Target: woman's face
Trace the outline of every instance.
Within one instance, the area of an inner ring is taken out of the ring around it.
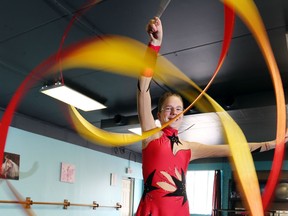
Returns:
[[[171,120],[176,116],[183,111],[183,104],[182,100],[178,97],[173,95],[173,96],[168,97],[164,102],[161,108],[161,110],[162,111],[158,112],[158,118],[162,125],[167,122]],[[183,114],[182,113],[172,124],[171,122],[170,127],[177,129],[179,128],[182,122],[183,116]]]

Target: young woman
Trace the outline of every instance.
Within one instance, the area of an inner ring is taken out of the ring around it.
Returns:
[[[187,200],[185,178],[189,162],[196,159],[210,157],[226,157],[230,155],[229,145],[207,145],[195,142],[187,142],[178,138],[178,129],[183,119],[183,115],[180,115],[175,121],[161,131],[144,140],[142,144],[142,155],[143,159],[142,163],[144,182],[144,190],[136,216],[189,216],[189,208]],[[140,123],[142,131],[147,131],[156,127],[154,118],[152,114],[151,99],[149,88],[153,73],[152,69],[147,69],[139,76],[138,91],[138,111]],[[183,102],[181,96],[175,93],[167,92],[160,98],[158,106],[158,118],[161,124],[169,121],[183,111]],[[148,47],[158,53],[162,42],[163,32],[161,20],[156,17],[149,22],[147,27],[147,31],[150,37],[150,41]],[[251,151],[266,151],[275,148],[275,141],[259,143],[249,143]]]

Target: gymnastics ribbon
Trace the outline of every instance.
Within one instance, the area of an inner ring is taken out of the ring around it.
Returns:
[[[107,52],[107,44],[103,45],[97,44],[90,40],[65,50],[63,53],[61,51],[61,59],[63,56],[63,65],[65,69],[77,67],[100,68],[100,69],[112,71],[121,74],[126,74],[130,76],[138,76],[134,71],[141,71],[147,64],[147,62],[142,62],[143,50],[146,51],[146,47],[144,47],[139,44],[133,48],[129,47],[127,53],[122,51],[128,48],[122,44],[114,44],[115,37],[110,37],[111,41],[109,39],[108,41],[112,48],[110,50],[115,48],[121,50],[121,58],[115,59],[118,54]],[[2,118],[0,126],[0,160],[3,157],[8,128],[11,122],[14,111],[27,90],[30,87],[36,82],[32,77],[43,76],[49,73],[55,72],[55,64],[59,69],[59,64],[55,60],[55,56],[53,56],[41,64],[31,72],[21,84],[13,96]],[[216,110],[222,121],[232,153],[233,160],[239,161],[237,158],[237,154],[241,155],[240,160],[250,154],[246,147],[239,147],[246,141],[240,129],[227,113],[215,102],[208,95],[204,94],[205,98],[202,98],[196,103],[203,111],[212,109]],[[156,70],[155,77],[167,85],[171,85],[175,88],[179,87],[180,82],[184,81],[189,85],[193,85],[197,92],[188,88],[179,89],[181,94],[182,94],[191,101],[195,101],[196,95],[200,92],[204,92],[195,85],[195,84],[168,61],[161,57]],[[269,67],[274,83],[275,92],[283,91],[282,84],[277,76],[277,71],[278,69],[266,36],[258,36],[256,38],[262,50],[265,54],[265,58]],[[235,7],[235,2],[231,1],[227,1],[226,5],[234,9],[244,17],[247,22],[251,21],[250,25],[253,30],[255,35],[262,31],[265,33],[263,26],[262,28],[253,27],[251,19],[259,19],[259,17],[254,18],[255,9],[245,12],[246,8],[245,7],[252,7],[248,1],[238,2],[240,7]],[[278,130],[283,127],[283,122],[279,121],[279,114],[277,120],[277,144],[275,153],[280,148],[281,140],[284,144],[285,131],[283,137],[283,131]],[[156,130],[148,132],[142,136],[134,135],[136,137],[129,136],[124,142],[134,142],[139,139],[140,140],[149,135],[150,132],[152,134],[162,129],[156,129]],[[283,93],[277,96],[277,114],[283,113],[283,104],[281,109],[280,105],[283,101]],[[252,215],[261,215],[261,206],[256,205],[256,210],[252,211],[251,206],[255,207],[253,202],[249,204]],[[238,162],[234,162],[239,175],[247,172],[247,169],[244,170],[237,166]],[[95,59],[100,58],[103,53],[107,62],[98,62],[95,65]],[[76,116],[76,120],[82,119],[74,113],[78,112],[75,108],[71,108],[71,116]],[[244,191],[245,196],[249,195],[249,190],[245,186]],[[104,50],[99,53],[92,53],[97,49],[101,50],[101,46]],[[90,127],[84,129],[83,133],[96,127]],[[136,62],[125,62],[125,59],[134,60]],[[171,75],[171,78],[179,78],[172,80],[166,78]],[[91,138],[92,138],[95,131],[90,132]],[[285,121],[286,117],[286,112],[282,117],[284,116],[283,120]],[[236,156],[232,151],[237,152]],[[133,55],[134,56],[129,55],[130,51]],[[253,174],[253,170],[248,172]],[[248,201],[252,196],[248,196]],[[265,202],[264,195],[263,199],[264,205]],[[241,10],[241,6],[245,9]],[[137,57],[133,54],[137,53]],[[84,59],[86,61],[78,61]],[[110,135],[110,133],[103,136]],[[232,147],[234,142],[236,144]],[[248,185],[252,183],[249,181]],[[255,25],[258,26],[259,22]],[[163,127],[167,126],[166,123]],[[237,145],[239,149],[237,151]],[[82,123],[83,118],[80,122]],[[268,180],[267,189],[269,182]]]
[[[99,138],[101,138],[100,144],[101,143],[109,142],[105,144],[111,144],[116,145],[118,144],[123,145],[121,141],[121,140],[125,140],[123,141],[126,142],[128,141],[127,135],[125,135],[125,138],[119,139],[119,137],[116,137],[116,134],[114,134],[113,135],[113,139],[111,140],[115,140],[119,141],[115,143],[111,142],[108,140],[103,141],[103,139],[105,136],[105,134],[104,134],[99,137],[101,131],[100,131],[94,127],[82,118],[81,121],[77,121],[79,120],[79,113],[77,114],[77,112],[75,108],[72,111],[71,115],[73,119],[75,125],[78,131],[84,132],[87,138],[88,133],[89,135],[90,141],[94,142],[99,143]],[[121,61],[117,62],[117,67],[121,67],[120,63],[126,62],[127,59],[123,60],[121,56],[122,50],[122,48],[120,48],[119,51],[119,55],[117,55],[113,56],[113,59],[118,59]],[[226,128],[229,128],[225,130],[229,130],[230,127],[231,129],[230,131],[234,132],[238,130],[240,130],[235,123],[233,125],[232,123],[228,124],[225,123]],[[233,133],[231,134],[234,134],[230,140],[232,139],[232,142],[239,141],[240,139],[240,144],[247,143],[245,139],[246,138],[242,138],[242,142],[240,138]],[[164,80],[168,77],[173,77],[173,80],[175,80],[175,76],[171,76],[171,74],[174,75],[176,74],[176,77],[179,77],[180,75],[174,71],[170,74],[164,74],[162,78],[162,82],[164,76]],[[257,183],[257,177],[255,182],[256,186],[252,184],[252,188],[249,188],[250,191],[254,192],[256,187],[256,194],[260,194],[259,189],[257,192],[257,186],[256,181]],[[242,161],[250,161],[250,166],[248,164],[248,167],[251,167],[253,168],[253,165],[251,157],[250,156],[250,160],[247,160],[247,157],[244,157]],[[88,65],[92,63],[95,64],[95,63],[96,56],[91,59],[91,63],[89,63],[87,64],[87,62],[83,64],[82,62],[81,66]],[[247,185],[251,185],[251,177],[250,179],[248,175],[248,179],[244,174],[244,176],[247,181]],[[246,153],[241,154],[243,155],[249,155],[250,153],[249,149],[250,148],[246,147]],[[170,67],[168,68],[163,67],[165,68],[161,70],[162,71],[171,71]],[[247,166],[242,165],[242,168],[244,168],[242,172],[247,171],[247,167]],[[112,51],[115,55],[115,50],[109,50],[111,51],[106,51],[104,52],[112,53]],[[238,149],[238,156],[239,154],[240,156],[239,152],[243,152],[243,148]],[[101,63],[109,61],[109,59],[105,59],[104,61],[102,58]],[[113,44],[112,48],[119,47],[119,45],[117,45]],[[89,58],[88,55],[84,57],[82,58],[86,60]],[[218,111],[224,112],[216,105],[213,106],[216,106],[218,109]],[[261,199],[259,196],[258,203],[260,202],[261,204]],[[130,48],[128,49],[126,48],[130,46],[126,46],[124,50],[129,50]],[[101,56],[97,56],[97,59],[100,60]],[[226,116],[222,117],[223,122],[227,116],[225,118]],[[166,84],[171,85],[169,82],[171,82],[171,79],[168,83],[167,81]],[[89,129],[85,131],[82,126],[87,129]],[[70,62],[74,62],[76,63],[77,61],[70,60],[72,61]],[[153,133],[160,129],[156,129],[156,130],[151,133]],[[219,61],[219,66],[221,63],[223,61]],[[167,65],[168,65],[167,62],[162,65]],[[252,198],[254,197],[250,198],[250,200],[256,200]],[[78,56],[77,58],[74,57],[72,57],[74,58],[79,60]],[[225,52],[222,52],[223,56],[224,56]],[[111,44],[111,41],[109,41],[108,44]],[[78,115],[78,117],[75,118],[75,115]],[[136,141],[132,139],[131,142],[132,142]],[[255,174],[255,170],[252,170],[250,173],[254,171]],[[122,42],[118,44],[125,44]],[[220,66],[217,68],[219,71]],[[144,136],[146,136],[145,132],[143,135]],[[262,211],[261,207],[260,206],[260,211]],[[132,44],[130,41],[128,44]],[[111,62],[107,64],[111,65]],[[254,204],[255,203],[250,204],[253,206]],[[191,95],[191,92],[188,94]],[[133,45],[133,47],[137,47],[135,46]],[[227,132],[228,134],[231,132]],[[242,145],[238,145],[236,146],[240,146]],[[165,127],[166,125],[162,126]],[[221,57],[220,60],[222,60]],[[108,67],[108,66],[109,65],[105,66]],[[188,79],[187,82],[189,82]],[[207,105],[203,106],[206,107],[206,106]],[[224,114],[220,115],[223,116],[223,115]],[[115,135],[115,137],[114,139],[114,135]],[[142,139],[144,137],[140,138]],[[113,43],[115,42],[114,40]],[[74,117],[73,115],[74,113]],[[233,139],[234,137],[234,141]]]
[[[251,177],[250,173],[256,173],[253,166],[253,162],[248,145],[245,149],[242,147],[243,143],[247,143],[243,135],[240,140],[239,135],[235,136],[235,131],[239,131],[237,124],[233,123],[228,124],[224,123],[224,126],[227,134],[234,134],[230,138],[230,142],[227,143],[234,143],[235,149],[238,153],[234,158],[235,163],[242,164],[242,171],[239,171],[245,174],[241,176],[242,176],[242,184],[249,186],[247,190],[251,192],[250,195],[251,199],[246,197],[250,194],[245,194],[246,199],[249,200],[250,204],[248,208],[251,209],[251,206],[254,206],[258,199],[258,205],[260,202],[260,207],[258,207],[259,211],[263,213],[261,202],[260,192],[258,183],[257,178],[255,175]],[[225,34],[222,51],[217,67],[211,80],[203,91],[199,90],[201,93],[194,101],[184,112],[191,108],[191,107],[204,93],[208,88],[212,82],[219,70],[224,61],[224,57],[226,56],[231,38],[234,21],[234,13],[225,7],[225,11],[226,16],[225,23],[227,27]],[[87,138],[88,133],[89,135],[90,141],[94,142],[99,143],[99,135],[103,133],[97,129],[90,124],[82,118],[79,122],[79,113],[78,114],[75,108],[72,111],[71,115],[74,121],[74,125],[76,126],[78,131],[86,133],[86,137]],[[163,74],[162,81],[169,77],[173,77],[172,80],[175,81],[175,78],[179,78],[181,74],[174,71],[170,74]],[[108,144],[118,144],[123,145],[121,141],[127,142],[127,139],[122,138],[120,139],[115,137],[120,135],[113,134],[113,137],[119,142],[113,143],[108,140]],[[220,106],[212,102],[218,111],[223,112],[224,110],[219,107]],[[223,122],[228,119],[227,114],[223,116],[222,112],[221,117]],[[195,94],[195,92],[187,94],[186,92],[181,92],[188,97]],[[201,106],[204,111],[207,106],[207,102],[204,106],[202,102],[200,105]],[[171,71],[171,67],[162,69],[162,71]],[[259,195],[256,200],[255,197],[251,197],[252,194],[257,194]],[[102,143],[105,136],[104,133],[100,142]],[[168,85],[171,85],[171,80],[165,83]],[[252,170],[247,174],[245,176],[247,170]],[[116,59],[120,58],[120,56],[114,56]],[[150,136],[144,133],[142,139],[145,135]],[[167,62],[162,65],[168,65]],[[160,130],[157,129],[151,133]],[[189,83],[189,79],[185,81]],[[85,131],[83,128],[89,129]],[[244,165],[248,163],[246,162],[249,161],[248,165]],[[251,203],[251,200],[256,201]],[[135,140],[131,140],[132,143]],[[239,160],[235,160],[236,157]],[[239,167],[237,170],[241,170]],[[76,114],[78,117],[75,118]],[[233,122],[231,119],[229,121]],[[165,124],[162,128],[166,126]],[[212,100],[210,97],[210,101]],[[242,155],[242,157],[238,156]]]
[[[250,30],[254,36],[261,50],[269,70],[273,82],[276,99],[277,115],[277,122],[276,145],[272,167],[268,180],[263,193],[262,198],[264,210],[266,210],[271,199],[276,186],[278,181],[283,162],[285,151],[285,144],[286,122],[286,108],[285,101],[284,92],[279,70],[271,47],[269,41],[265,28],[259,13],[256,6],[252,0],[225,0],[224,3],[235,10]]]

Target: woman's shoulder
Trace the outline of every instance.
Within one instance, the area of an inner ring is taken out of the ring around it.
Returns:
[[[160,131],[147,138],[142,141],[142,149],[146,148],[151,142],[157,139],[162,138],[160,137],[164,134],[162,133],[164,132]]]

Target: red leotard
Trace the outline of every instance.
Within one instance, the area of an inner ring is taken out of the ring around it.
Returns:
[[[163,129],[163,135],[158,139],[151,141],[147,147],[142,152],[142,163],[144,182],[144,191],[137,211],[136,216],[189,216],[189,209],[186,192],[186,184],[185,180],[188,166],[191,156],[191,150],[180,150],[174,156],[172,148],[176,145],[181,145],[177,137],[178,131],[170,127]]]

